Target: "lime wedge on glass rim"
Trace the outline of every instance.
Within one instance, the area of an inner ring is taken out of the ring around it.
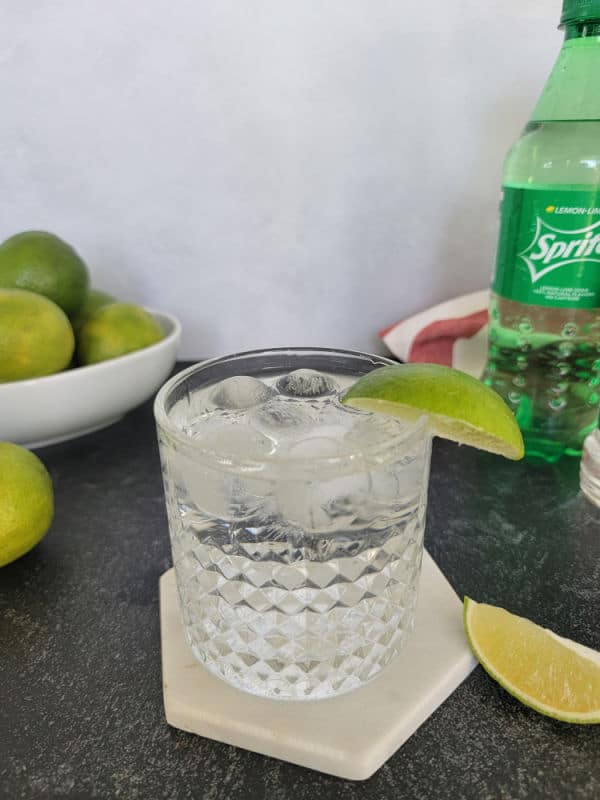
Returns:
[[[566,722],[585,724],[600,724],[600,653],[556,634],[522,617],[514,615],[499,607],[478,603],[466,597],[464,601],[464,627],[473,653],[487,673],[506,690],[524,704],[545,715]]]
[[[378,368],[358,379],[342,397],[342,403],[357,408],[396,417],[411,422],[426,414],[429,418],[429,424],[432,434],[517,460],[523,457],[524,447],[522,435],[511,410],[497,393],[476,379],[455,369],[435,364],[411,363]]]

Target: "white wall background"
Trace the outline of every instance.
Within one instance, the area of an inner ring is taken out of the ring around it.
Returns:
[[[435,302],[488,285],[494,257],[502,158],[531,110],[562,41],[556,29],[561,0],[404,0],[18,0],[4,0],[0,30],[0,239],[29,227],[51,230],[69,240],[89,262],[94,284],[129,300],[172,311],[185,325],[181,357],[193,358],[266,345],[311,344],[379,350],[378,329]]]

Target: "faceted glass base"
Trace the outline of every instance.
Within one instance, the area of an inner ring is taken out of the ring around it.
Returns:
[[[372,679],[401,649],[413,628],[422,550],[423,514],[418,512],[405,526],[396,525],[382,531],[343,533],[339,540],[320,538],[320,547],[332,550],[329,558],[316,562],[281,542],[212,542],[207,538],[201,543],[192,531],[183,530],[173,542],[181,611],[188,640],[196,657],[211,671],[238,688],[262,696],[285,699],[319,699],[355,689]]]

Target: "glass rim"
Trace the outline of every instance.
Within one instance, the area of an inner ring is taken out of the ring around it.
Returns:
[[[171,420],[166,410],[166,401],[173,390],[192,375],[219,364],[229,362],[237,358],[276,355],[328,354],[341,356],[376,360],[380,366],[400,366],[399,362],[380,355],[340,348],[316,347],[278,347],[248,350],[211,358],[193,364],[178,372],[165,382],[157,393],[153,405],[153,412],[157,427],[183,446],[197,458],[203,458],[226,469],[254,471],[262,471],[265,466],[294,465],[300,469],[317,465],[321,468],[334,468],[344,464],[355,465],[357,471],[364,468],[364,459],[373,458],[382,463],[389,463],[391,454],[398,446],[417,436],[432,436],[428,430],[428,416],[424,413],[413,421],[401,420],[402,424],[397,435],[370,447],[363,447],[347,455],[285,458],[271,454],[263,455],[259,460],[250,458],[245,459],[202,446],[198,440],[192,439]]]

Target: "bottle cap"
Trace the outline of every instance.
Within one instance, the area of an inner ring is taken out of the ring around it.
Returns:
[[[561,24],[572,22],[590,20],[600,20],[600,0],[563,0],[563,5],[561,17]]]

